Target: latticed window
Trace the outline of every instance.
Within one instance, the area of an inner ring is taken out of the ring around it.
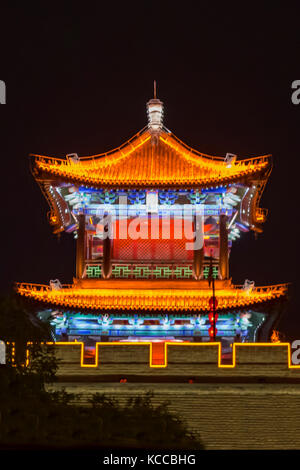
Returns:
[[[86,268],[86,277],[89,278],[100,278],[102,270],[101,269],[101,265],[87,265]]]
[[[114,223],[113,238],[113,252],[112,256],[114,260],[167,260],[171,261],[176,260],[188,261],[193,259],[193,250],[187,249],[193,240],[193,225],[191,221],[160,219],[153,220],[145,218],[140,218],[140,224],[136,223],[136,227],[131,226],[132,219],[120,223],[118,220]],[[134,239],[131,236],[133,232],[141,234]]]

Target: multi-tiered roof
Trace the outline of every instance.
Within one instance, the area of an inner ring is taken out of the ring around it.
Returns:
[[[247,186],[249,190],[245,198],[246,204],[241,217],[250,229],[260,232],[267,212],[259,207],[260,198],[272,168],[271,155],[265,155],[247,159],[240,159],[230,154],[228,158],[217,157],[203,154],[189,147],[162,125],[162,103],[155,98],[148,103],[149,125],[117,149],[101,154],[85,157],[79,157],[75,154],[67,155],[65,159],[39,155],[32,155],[32,170],[35,178],[50,203],[50,222],[54,227],[54,232],[70,229],[69,206],[56,188],[73,185],[76,191],[79,187],[102,190],[135,189],[187,189],[199,191],[212,188],[228,187],[234,184]],[[46,286],[21,283],[16,286],[20,294],[38,301],[64,308],[100,310],[115,310],[126,309],[130,311],[147,310],[151,311],[166,310],[178,310],[187,312],[208,311],[209,292],[207,282],[201,281],[174,281],[156,280],[146,281],[140,280],[131,281],[111,279],[84,280],[76,279],[74,284],[55,291]],[[240,287],[235,287],[228,280],[215,285],[220,310],[243,308],[282,297],[286,292],[287,286],[283,285],[244,290]],[[73,230],[77,228],[75,223]]]

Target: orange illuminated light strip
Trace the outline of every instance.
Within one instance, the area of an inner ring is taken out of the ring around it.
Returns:
[[[15,342],[6,342],[7,345],[10,345],[10,343],[12,347],[11,352],[11,359],[12,367],[16,367],[17,366],[15,362]],[[26,351],[25,364],[19,364],[23,367],[27,367],[29,364],[29,351],[27,348]],[[32,343],[27,343],[27,345],[30,344]]]
[[[60,163],[59,165],[55,162],[67,162],[64,160],[52,160],[56,163],[51,163],[49,164],[38,161],[37,162],[38,167],[45,170],[54,170],[55,173],[61,174],[66,172],[71,173],[75,175],[81,175],[87,168],[87,163],[93,162],[94,168],[104,168],[109,165],[114,164],[130,155],[145,143],[150,140],[151,135],[144,139],[138,144],[134,146],[131,143],[131,149],[125,153],[120,149],[118,155],[109,157],[109,161],[100,159],[99,160],[100,166],[97,161],[92,156],[90,161],[88,160],[84,162],[84,165],[74,165],[64,164]],[[93,177],[95,178],[90,177],[95,181],[100,179]],[[63,168],[61,171],[61,167]]]
[[[221,342],[194,343],[188,342],[175,343],[166,341],[164,344],[164,363],[160,365],[153,365],[152,346],[152,342],[96,342],[95,359],[95,364],[84,364],[84,342],[74,342],[46,342],[47,345],[69,346],[80,345],[81,351],[80,366],[88,368],[97,368],[99,364],[99,346],[103,345],[106,346],[114,346],[112,345],[124,346],[128,345],[133,346],[142,346],[149,345],[149,364],[150,368],[166,368],[168,365],[168,346],[185,347],[185,346],[192,347],[207,347],[218,346],[218,368],[236,368],[236,347],[281,347],[287,347],[288,357],[288,369],[300,369],[300,365],[295,365],[291,363],[291,347],[290,343],[233,343],[233,359],[232,364],[222,364],[221,361],[222,357]],[[27,348],[26,355],[26,365],[29,365],[29,351]]]
[[[191,151],[184,152],[180,147],[179,144],[176,145],[171,142],[169,138],[164,138],[160,135],[160,139],[167,145],[179,153],[188,160],[192,162],[204,165],[208,167],[213,167],[217,170],[221,170],[225,171],[223,164],[224,160],[219,157],[211,157],[207,155],[199,155],[199,157],[193,155]],[[256,169],[258,166],[263,167],[267,165],[269,161],[258,161],[262,158],[265,158],[269,156],[263,157],[257,157],[254,159],[242,160],[236,163],[230,168],[226,168],[226,172],[232,174],[237,172],[238,174],[242,170],[247,171],[250,164],[253,169]],[[201,157],[207,161],[201,161]],[[216,158],[220,159],[217,163]]]
[[[11,362],[13,367],[16,367],[15,360],[15,342],[11,342],[10,341],[6,342],[6,345],[10,345],[12,346],[11,353]]]
[[[236,365],[236,347],[239,346],[244,347],[242,346],[258,347],[262,346],[266,347],[278,347],[283,346],[287,347],[288,357],[288,368],[291,369],[300,369],[300,364],[296,365],[292,364],[291,357],[291,344],[289,343],[234,343],[233,346],[233,364],[231,365],[224,365],[220,367],[235,367]]]
[[[163,365],[152,365],[153,358],[152,353],[152,342],[97,342],[95,346],[95,364],[84,364],[84,343],[75,341],[76,342],[47,342],[46,345],[56,345],[60,346],[69,345],[80,345],[81,349],[81,353],[80,364],[81,367],[93,368],[97,368],[99,363],[99,346],[111,346],[115,345],[120,346],[126,345],[135,346],[143,346],[148,345],[150,346],[149,351],[149,361],[150,367],[166,367],[166,363]]]

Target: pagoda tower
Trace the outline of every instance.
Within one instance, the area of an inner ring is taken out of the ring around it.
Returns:
[[[247,279],[243,285],[233,285],[230,277],[229,260],[232,243],[245,232],[252,231],[260,233],[268,211],[259,207],[260,198],[272,168],[271,155],[266,155],[248,159],[241,159],[232,154],[220,157],[203,154],[187,146],[165,127],[163,121],[163,104],[156,96],[147,103],[148,125],[120,147],[105,153],[86,157],[68,153],[64,159],[31,154],[32,173],[50,205],[49,220],[55,234],[65,231],[77,238],[76,259],[76,271],[72,285],[61,284],[58,280],[50,281],[49,286],[22,282],[16,284],[17,292],[33,301],[40,319],[51,322],[54,341],[82,341],[88,344],[99,341],[138,340],[162,340],[209,341],[211,298],[213,280],[217,311],[216,338],[226,346],[236,340],[248,342],[269,340],[279,314],[273,307],[287,293],[287,285],[256,286]]]

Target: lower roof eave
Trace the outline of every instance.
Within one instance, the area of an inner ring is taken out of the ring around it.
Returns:
[[[19,283],[16,287],[17,292],[29,300],[57,310],[65,310],[78,311],[86,313],[95,312],[111,312],[130,313],[173,314],[193,315],[201,313],[208,313],[211,294],[210,290],[191,290],[159,289],[155,290],[133,289],[120,289],[116,291],[109,289],[82,289],[70,286],[54,292],[47,286]],[[218,303],[217,309],[219,313],[263,307],[269,305],[287,296],[288,284],[281,285],[262,287],[248,293],[237,287],[216,290],[216,296]]]

